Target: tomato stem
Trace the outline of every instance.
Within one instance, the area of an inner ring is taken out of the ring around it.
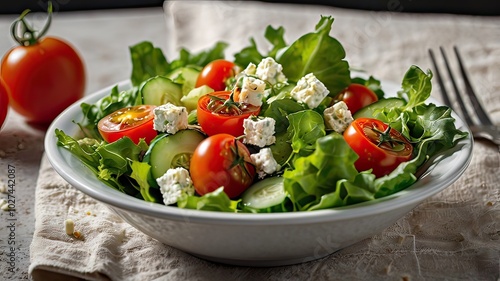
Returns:
[[[245,163],[247,163],[251,164],[244,159],[244,157],[239,154],[238,147],[238,138],[234,138],[233,141],[234,147],[231,147],[231,150],[234,155],[235,159],[234,160],[231,164],[229,168],[230,169],[231,169],[237,166],[241,166],[240,167],[250,179],[252,176],[248,170],[245,165]]]
[[[379,147],[384,144],[387,144],[393,149],[398,145],[404,144],[404,142],[400,140],[393,138],[390,134],[391,129],[392,129],[390,125],[383,131],[381,131],[376,128],[372,128],[373,131],[379,134],[379,140],[377,144],[378,148]]]
[[[231,109],[232,110],[236,111],[237,114],[242,114],[242,110],[240,108],[240,103],[233,101],[232,91],[227,100],[216,96],[210,95],[209,96],[211,100],[207,106],[209,108],[213,109],[212,111],[216,113],[229,113]],[[217,105],[217,102],[222,102],[222,104],[220,104],[216,107],[215,108],[213,107]],[[222,111],[225,110],[225,112]]]
[[[52,11],[53,9],[51,1],[48,1],[48,7],[47,12],[48,16],[45,24],[41,31],[37,31],[26,21],[26,15],[30,12],[29,8],[22,12],[18,19],[13,22],[11,26],[11,34],[13,38],[19,45],[24,46],[30,46],[36,44],[40,38],[44,36],[47,32],[50,26],[52,18]]]

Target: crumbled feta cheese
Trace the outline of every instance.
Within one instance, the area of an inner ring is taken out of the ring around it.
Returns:
[[[244,74],[249,75],[255,75],[256,73],[257,66],[255,64],[251,63],[250,62],[243,72]]]
[[[327,129],[331,129],[339,133],[343,133],[345,130],[353,120],[351,113],[344,101],[340,101],[331,106],[324,110],[324,113],[323,113]]]
[[[188,113],[185,107],[180,106],[176,106],[170,103],[168,103],[157,107],[153,110],[154,116],[154,129],[161,132],[166,132],[170,134],[175,134],[177,131],[185,129],[188,127]]]
[[[245,119],[243,123],[245,137],[243,140],[244,143],[252,144],[257,146],[262,147],[273,144],[276,139],[274,135],[275,131],[275,120],[270,117],[260,117],[252,116]]]
[[[317,107],[329,93],[328,89],[325,86],[321,81],[317,79],[313,73],[309,73],[300,79],[297,84],[292,90],[290,94],[296,101],[307,104],[309,108],[313,109]]]
[[[262,148],[258,153],[252,154],[250,156],[252,161],[256,168],[259,178],[263,178],[266,176],[264,175],[269,175],[277,171],[281,168],[274,158],[272,152],[270,148]]]
[[[266,87],[265,82],[259,79],[247,76],[242,79],[243,81],[241,91],[239,94],[238,101],[244,103],[250,104],[256,106],[261,106],[265,88]]]
[[[273,85],[279,83],[283,83],[287,82],[287,77],[282,73],[283,69],[282,65],[278,63],[271,57],[268,57],[261,60],[256,69],[255,73],[260,79],[265,81]]]
[[[164,175],[156,179],[161,191],[165,205],[168,205],[176,203],[181,195],[185,192],[189,195],[194,195],[194,187],[188,171],[185,168],[179,167],[175,168],[168,169]]]

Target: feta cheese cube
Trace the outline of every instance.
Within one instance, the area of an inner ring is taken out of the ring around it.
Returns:
[[[278,63],[271,57],[268,57],[261,60],[256,69],[255,73],[260,79],[265,81],[273,85],[280,83],[286,83],[288,78],[282,73],[283,69],[282,65]]]
[[[329,91],[321,81],[317,79],[313,73],[309,73],[300,79],[297,84],[292,90],[290,94],[296,101],[307,104],[308,107],[312,109],[317,107],[329,93]]]
[[[262,147],[273,144],[276,140],[274,135],[275,131],[275,119],[268,117],[260,117],[252,116],[245,119],[243,123],[245,137],[243,140],[244,143],[252,144],[257,146]]]
[[[180,167],[168,169],[164,175],[156,179],[161,191],[165,205],[175,204],[183,193],[187,193],[189,195],[194,195],[194,187],[188,171],[185,168]]]
[[[178,106],[168,103],[157,107],[153,110],[154,116],[154,129],[161,132],[166,132],[170,134],[175,134],[177,131],[185,129],[188,127],[188,113],[186,107]]]
[[[263,178],[267,175],[269,175],[279,170],[281,167],[274,158],[272,152],[270,148],[262,148],[258,153],[252,154],[250,156],[253,164],[255,165],[259,178]]]
[[[264,91],[266,86],[265,82],[259,79],[249,76],[245,76],[243,80],[241,91],[239,94],[238,101],[239,102],[250,104],[256,106],[262,106],[262,100],[264,96]]]
[[[340,101],[331,106],[324,110],[324,113],[323,113],[326,125],[327,128],[335,131],[339,133],[343,133],[350,123],[354,120],[350,111],[344,101]]]

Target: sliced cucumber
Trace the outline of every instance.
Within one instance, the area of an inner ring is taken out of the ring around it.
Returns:
[[[392,98],[382,99],[377,101],[361,109],[354,114],[353,118],[355,119],[363,117],[368,118],[376,118],[377,110],[385,108],[389,108],[405,106],[406,102],[404,99],[394,97],[390,97]]]
[[[151,144],[151,147],[145,156],[145,159],[148,160],[151,166],[151,171],[152,175],[155,179],[161,177],[169,168],[183,167],[189,170],[189,166],[192,154],[198,145],[205,137],[203,134],[195,130],[182,130],[173,135],[167,135],[163,138],[159,138]]]
[[[283,181],[284,181],[282,177],[270,177],[258,182],[251,186],[243,193],[242,198],[242,202],[244,206],[249,207],[255,209],[262,209],[271,207],[282,203],[286,198],[286,193],[284,188]]]
[[[186,95],[195,87],[196,81],[200,72],[200,71],[192,67],[183,67],[174,71],[167,76],[171,79],[171,80],[180,84],[182,84],[182,91],[183,95]]]
[[[169,102],[175,105],[181,105],[182,90],[180,85],[175,83],[170,79],[166,77],[162,76],[157,76],[150,78],[143,83],[140,89],[140,93],[142,97],[143,104],[153,105],[157,105],[157,106],[165,104]]]
[[[203,85],[197,88],[193,88],[188,94],[183,96],[181,99],[181,101],[186,108],[189,112],[197,108],[198,100],[203,96],[209,93],[215,92],[209,86]]]

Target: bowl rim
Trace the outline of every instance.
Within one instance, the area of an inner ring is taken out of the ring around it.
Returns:
[[[443,190],[454,182],[465,172],[472,158],[473,139],[469,128],[457,114],[452,112],[458,129],[468,132],[468,136],[460,141],[447,153],[456,157],[455,164],[447,168],[444,177],[440,176],[432,186],[427,186],[425,178],[432,174],[435,167],[442,160],[449,157],[440,157],[432,162],[417,182],[405,189],[394,194],[374,200],[338,208],[311,211],[280,213],[230,213],[210,211],[192,210],[143,201],[108,187],[96,178],[93,179],[101,186],[96,187],[87,185],[82,182],[83,176],[68,163],[67,158],[73,158],[79,162],[67,149],[58,146],[54,131],[75,120],[82,116],[80,106],[82,102],[91,103],[108,94],[114,86],[121,90],[130,88],[130,80],[123,80],[84,97],[65,109],[50,125],[45,136],[44,143],[46,157],[56,172],[71,185],[85,194],[111,207],[152,216],[158,218],[189,222],[212,224],[255,225],[289,225],[319,223],[333,220],[338,221],[379,214],[407,206],[413,206]],[[390,88],[392,83],[385,81],[382,84],[384,88]],[[438,101],[431,98],[427,101],[439,105]],[[84,165],[80,163],[83,168],[88,169]]]

